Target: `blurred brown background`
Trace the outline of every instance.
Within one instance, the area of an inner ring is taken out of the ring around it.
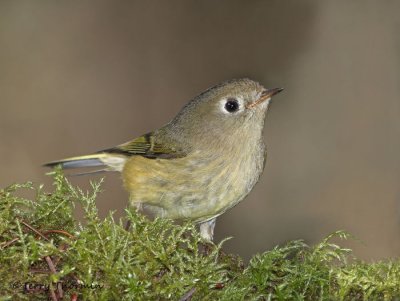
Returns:
[[[160,126],[169,121],[188,100],[203,90],[223,80],[246,76],[257,80],[268,87],[283,86],[286,90],[276,98],[268,114],[265,131],[269,152],[265,173],[249,197],[218,220],[216,232],[217,241],[229,235],[235,237],[225,245],[225,249],[246,257],[292,239],[303,239],[312,244],[336,229],[346,229],[365,243],[350,243],[357,255],[368,260],[398,256],[400,252],[400,117],[400,1],[187,1],[1,1],[0,6],[0,186],[28,180],[51,183],[40,164],[48,161],[91,152],[116,145]],[[103,193],[98,200],[102,215],[113,209],[120,215],[128,196],[122,189],[118,174],[107,174]],[[89,177],[70,179],[86,188]]]

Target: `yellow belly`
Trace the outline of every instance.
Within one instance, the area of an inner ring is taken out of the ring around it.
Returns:
[[[192,155],[187,157],[174,159],[150,159],[139,156],[133,156],[126,163],[122,172],[125,187],[130,193],[130,200],[133,205],[140,203],[146,205],[157,215],[177,219],[191,219],[195,221],[202,221],[219,215],[236,204],[247,195],[256,182],[262,170],[258,161],[252,162],[227,162],[226,158],[208,157]]]

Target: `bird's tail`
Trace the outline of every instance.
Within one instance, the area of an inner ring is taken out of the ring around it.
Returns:
[[[112,154],[104,152],[103,153],[99,153],[88,155],[79,156],[73,157],[51,162],[44,164],[44,166],[49,167],[53,167],[59,165],[64,169],[82,168],[99,167],[104,167],[99,170],[95,170],[94,172],[103,171],[121,171],[127,158],[124,155]],[[93,170],[92,172],[86,172],[81,174],[93,173]]]

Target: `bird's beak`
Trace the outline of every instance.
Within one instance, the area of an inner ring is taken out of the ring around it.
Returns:
[[[265,97],[268,98],[273,96],[279,93],[285,89],[281,88],[273,88],[271,89],[267,89],[262,92],[261,97],[261,98]]]
[[[283,88],[274,88],[270,89],[267,89],[262,92],[260,98],[256,101],[246,106],[247,108],[251,108],[254,107],[275,95],[283,91]]]

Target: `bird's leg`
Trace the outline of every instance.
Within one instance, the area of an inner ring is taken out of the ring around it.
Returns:
[[[200,223],[200,234],[202,238],[208,241],[212,242],[214,233],[214,230],[216,222],[216,218],[214,218],[212,219],[202,223]]]
[[[213,243],[212,243],[215,225],[216,223],[216,217],[212,219],[202,223],[200,223],[200,235],[206,242],[200,246],[200,252],[204,255],[206,256],[210,254],[213,247]]]

